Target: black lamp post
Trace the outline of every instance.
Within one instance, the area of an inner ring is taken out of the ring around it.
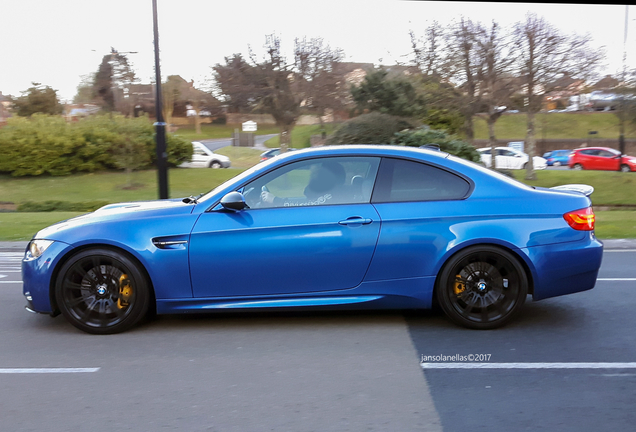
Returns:
[[[156,128],[156,149],[159,193],[159,199],[168,199],[168,181],[167,158],[166,133],[166,124],[163,115],[162,109],[163,105],[162,98],[158,37],[157,6],[156,0],[152,0],[153,13],[154,47],[155,57],[156,105],[156,122],[153,124]]]

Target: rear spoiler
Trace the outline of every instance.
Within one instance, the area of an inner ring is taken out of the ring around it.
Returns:
[[[567,185],[563,185],[550,188],[552,190],[562,191],[567,192],[577,192],[589,197],[594,191],[594,187],[588,185],[580,184],[569,184]]]

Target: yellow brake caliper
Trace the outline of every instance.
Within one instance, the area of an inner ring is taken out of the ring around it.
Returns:
[[[464,283],[463,283],[461,279],[461,275],[457,274],[459,275],[456,275],[456,279],[454,288],[454,292],[457,296],[458,295],[465,291],[466,287]]]
[[[133,289],[130,280],[126,274],[121,274],[119,281],[119,297],[117,303],[118,308],[122,309],[129,306],[129,301],[133,294]]]

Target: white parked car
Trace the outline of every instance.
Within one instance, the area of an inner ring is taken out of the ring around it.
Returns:
[[[186,168],[226,168],[230,167],[231,163],[230,159],[226,156],[214,153],[203,144],[199,142],[192,142],[193,148],[193,155],[191,161],[182,163],[179,167]]]
[[[496,147],[496,168],[501,169],[524,169],[529,159],[529,155],[510,147]],[[491,147],[477,149],[481,156],[481,161],[489,168],[491,164]],[[547,165],[547,160],[536,155],[533,159],[534,169],[546,169]]]

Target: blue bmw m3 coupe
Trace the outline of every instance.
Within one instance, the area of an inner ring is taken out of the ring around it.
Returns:
[[[595,219],[589,196],[593,189],[584,185],[568,185],[550,189],[530,187],[479,165],[439,151],[395,146],[351,146],[324,147],[290,152],[257,165],[200,197],[107,205],[94,212],[55,224],[38,232],[30,242],[21,265],[28,311],[64,316],[74,327],[93,334],[119,333],[132,327],[148,313],[173,314],[230,310],[341,309],[428,309],[435,301],[453,322],[473,329],[491,329],[503,325],[516,315],[529,294],[536,300],[589,290],[595,285],[604,247],[594,236]]]

